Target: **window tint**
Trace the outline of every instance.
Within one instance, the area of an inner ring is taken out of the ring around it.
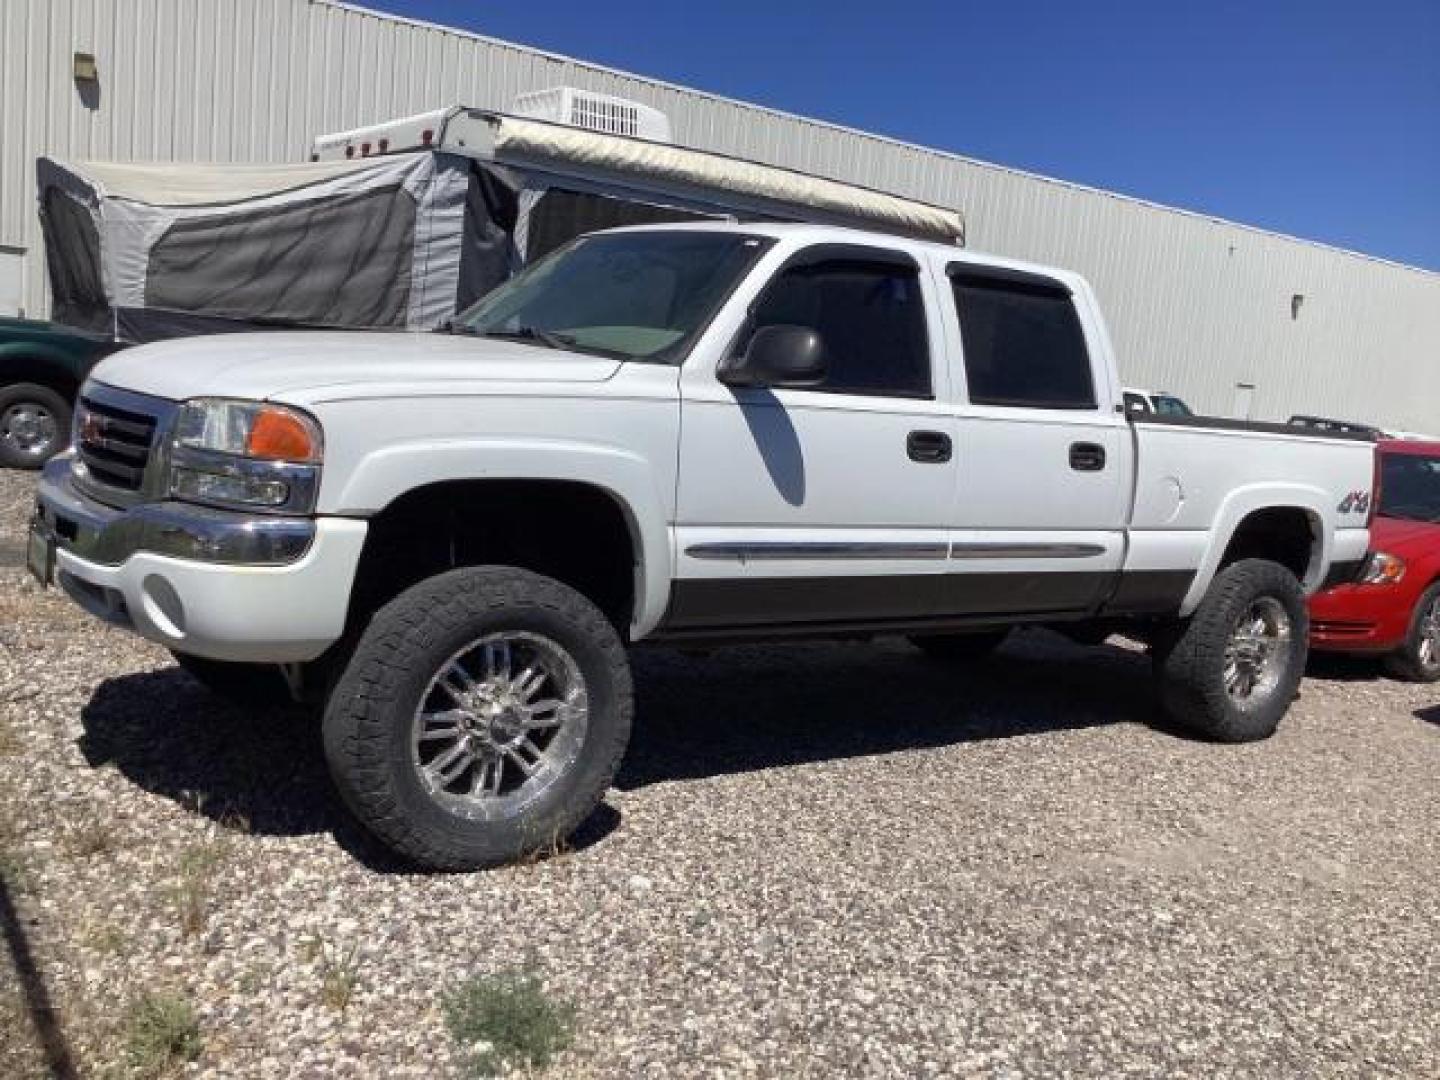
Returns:
[[[1384,453],[1381,460],[1380,503],[1378,510],[1379,516],[1429,522],[1440,522],[1440,459],[1412,454]]]
[[[1068,291],[1059,285],[1017,275],[985,275],[953,271],[952,285],[960,323],[970,401],[982,405],[1069,409],[1094,409],[1096,400],[1083,333]]]
[[[1182,416],[1193,416],[1192,411],[1184,401],[1171,395],[1157,394],[1154,399],[1156,412],[1161,415]]]
[[[808,263],[783,270],[769,285],[757,303],[752,320],[752,331],[768,325],[794,325],[814,329],[824,341],[827,375],[819,390],[877,395],[928,397],[932,392],[926,325],[917,269],[898,263],[846,258]]]
[[[637,201],[553,188],[546,191],[537,201],[529,217],[525,256],[527,261],[535,261],[573,239],[586,233],[616,227],[657,223],[715,220],[713,216]]]

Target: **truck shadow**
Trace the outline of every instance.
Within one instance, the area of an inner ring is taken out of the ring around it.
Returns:
[[[876,755],[1127,722],[1158,724],[1148,661],[1142,653],[1110,647],[1083,648],[1046,632],[1021,632],[986,661],[967,664],[930,660],[903,642],[745,647],[694,655],[667,651],[641,652],[636,657],[638,724],[616,785],[626,791],[665,781],[693,779],[844,758]]]
[[[985,664],[958,666],[931,661],[903,644],[834,644],[722,650],[703,657],[658,650],[635,653],[638,714],[634,738],[616,784],[624,791],[664,782],[1123,722],[1152,723],[1155,713],[1146,662],[1141,654],[1113,648],[1083,649],[1039,633],[1021,635]],[[301,711],[241,709],[215,698],[176,668],[107,679],[83,709],[80,748],[91,767],[114,767],[135,784],[239,833],[288,836],[328,832],[359,861],[381,872],[409,871],[351,822],[330,782],[321,749],[317,718]],[[572,839],[571,849],[583,849],[604,839],[621,822],[618,811],[604,804]]]

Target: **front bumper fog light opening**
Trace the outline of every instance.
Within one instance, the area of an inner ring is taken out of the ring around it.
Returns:
[[[289,486],[282,480],[213,473],[178,466],[173,474],[172,491],[178,497],[196,502],[250,505],[264,507],[279,507],[284,505],[290,497]]]

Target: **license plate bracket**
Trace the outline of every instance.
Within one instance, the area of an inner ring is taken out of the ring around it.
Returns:
[[[43,588],[47,588],[53,583],[55,566],[56,537],[53,532],[38,515],[31,523],[27,543],[27,569]]]

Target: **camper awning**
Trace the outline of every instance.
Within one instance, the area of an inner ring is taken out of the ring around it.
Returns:
[[[499,118],[493,147],[497,159],[553,160],[621,176],[635,176],[685,187],[720,188],[753,198],[809,207],[909,235],[963,245],[965,221],[960,212],[782,168],[665,144],[604,134],[573,127],[506,116]]]
[[[62,169],[81,176],[100,196],[157,206],[179,207],[184,206],[225,205],[275,195],[367,170],[378,169],[406,173],[423,154],[406,154],[380,158],[296,164],[206,164],[85,162],[77,164],[55,162]]]

